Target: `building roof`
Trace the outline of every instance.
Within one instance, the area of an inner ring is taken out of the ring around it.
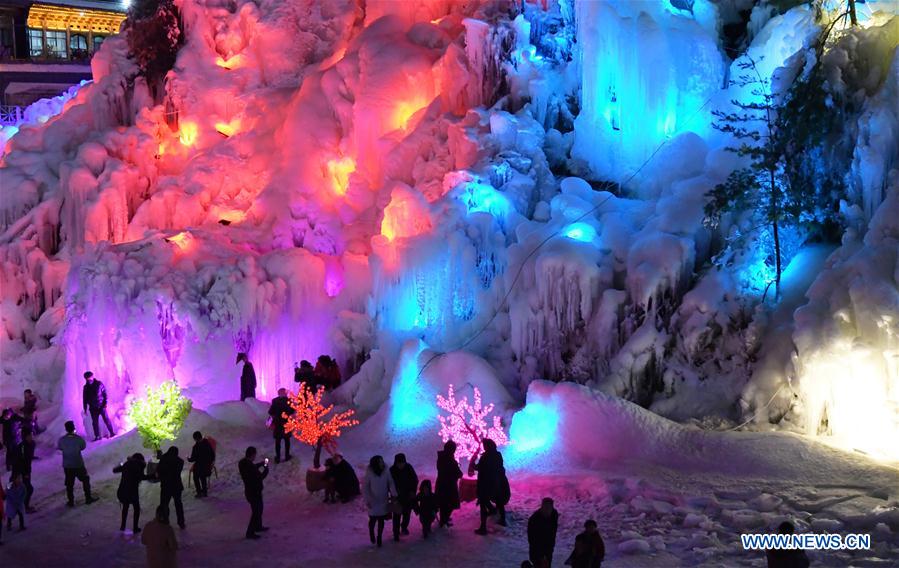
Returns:
[[[55,30],[90,31],[96,33],[111,34],[118,33],[120,26],[127,16],[124,12],[78,6],[73,6],[73,2],[60,3],[40,2],[32,5],[29,9],[27,23],[30,28],[45,28],[49,30]],[[80,2],[84,4],[104,4],[97,2]]]

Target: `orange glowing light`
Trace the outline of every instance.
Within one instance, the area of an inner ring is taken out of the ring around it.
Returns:
[[[194,122],[182,122],[179,131],[179,139],[182,145],[187,146],[192,146],[196,143],[198,135],[198,125]]]
[[[356,162],[352,157],[346,156],[345,157],[332,159],[327,162],[327,170],[335,193],[342,196],[346,194],[348,188],[349,178],[350,174],[356,170]]]
[[[221,212],[217,215],[220,221],[226,221],[229,223],[235,223],[243,221],[246,217],[246,212],[239,210],[226,210],[228,211]]]
[[[162,156],[165,154],[166,150],[166,145],[164,142],[160,142],[158,146],[158,153],[157,151],[158,156]]]
[[[407,130],[410,125],[410,121],[417,112],[427,106],[429,102],[421,97],[417,97],[411,100],[399,102],[394,109],[390,119],[390,126],[394,129]]]
[[[237,133],[240,129],[241,123],[240,119],[236,118],[228,122],[217,122],[215,125],[215,129],[221,134],[227,137],[230,137]]]
[[[227,60],[220,56],[216,58],[216,65],[223,68],[228,70],[232,70],[240,67],[244,64],[244,59],[242,54],[238,54],[228,58]]]
[[[169,242],[176,245],[179,249],[179,250],[184,251],[191,247],[193,243],[193,239],[192,235],[188,232],[184,231],[177,234],[166,239]]]
[[[381,226],[381,233],[389,242],[397,238],[409,238],[430,231],[432,227],[427,203],[421,195],[410,189],[395,189],[392,194],[391,201],[384,210]]]

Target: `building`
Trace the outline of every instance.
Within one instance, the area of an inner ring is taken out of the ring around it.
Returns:
[[[58,95],[73,85],[91,78],[90,59],[106,38],[119,32],[131,0],[0,0],[0,103],[4,120],[16,115],[17,108],[22,108],[41,98]]]

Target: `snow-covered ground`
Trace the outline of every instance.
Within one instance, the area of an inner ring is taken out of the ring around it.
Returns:
[[[178,532],[181,566],[254,566],[514,566],[527,557],[526,521],[544,496],[554,497],[561,516],[555,564],[563,563],[585,518],[596,518],[607,545],[607,566],[764,566],[762,553],[741,550],[740,532],[767,532],[784,519],[794,519],[801,532],[871,533],[871,552],[810,552],[816,566],[889,566],[899,559],[899,469],[872,462],[861,456],[831,449],[790,433],[709,433],[687,429],[664,420],[621,422],[614,432],[645,436],[684,444],[678,465],[642,456],[641,448],[633,448],[634,454],[586,468],[560,466],[560,472],[509,468],[513,492],[507,529],[491,524],[489,537],[474,535],[479,515],[471,502],[454,515],[455,527],[436,530],[432,539],[422,540],[416,518],[400,544],[387,540],[380,551],[368,543],[366,514],[361,499],[345,505],[323,504],[321,494],[309,494],[305,488],[305,471],[311,461],[311,449],[294,445],[296,459],[274,466],[266,484],[265,523],[272,528],[258,543],[242,539],[249,513],[235,465],[246,445],[255,444],[263,455],[273,455],[270,434],[261,424],[266,406],[252,401],[224,403],[209,409],[217,418],[195,411],[178,441],[183,456],[189,449],[188,437],[195,427],[214,436],[219,443],[218,472],[207,500],[194,500],[190,487],[184,491],[188,529]],[[26,532],[5,532],[1,555],[15,566],[142,566],[144,549],[130,532],[118,533],[119,509],[115,497],[117,478],[110,469],[128,454],[142,450],[136,433],[90,445],[85,457],[99,503],[66,509],[59,456],[46,447],[53,433],[41,434],[41,459],[35,464],[36,514],[28,516]],[[412,448],[390,447],[363,425],[346,433],[340,448],[361,475],[369,457],[379,452],[390,461],[394,452],[406,451],[421,476],[433,479],[435,453],[440,441],[436,434]],[[143,483],[141,496],[145,523],[158,501],[158,485]],[[598,424],[593,436],[602,443],[605,425]],[[76,501],[84,501],[76,484]]]

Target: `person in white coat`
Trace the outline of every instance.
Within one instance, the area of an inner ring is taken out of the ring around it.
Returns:
[[[385,521],[392,515],[391,506],[391,498],[397,498],[397,492],[394,482],[382,456],[378,455],[372,457],[368,468],[367,468],[362,490],[369,512],[369,531],[371,543],[381,547]],[[377,534],[374,532],[377,524]]]

